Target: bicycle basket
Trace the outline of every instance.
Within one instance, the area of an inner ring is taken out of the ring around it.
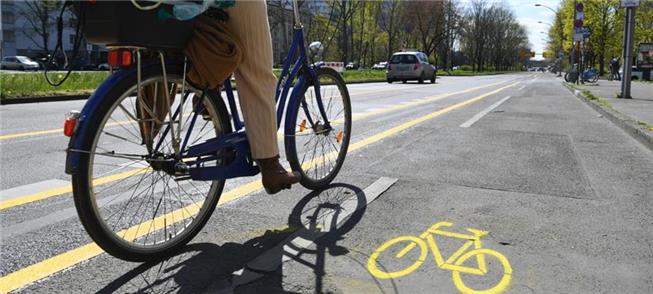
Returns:
[[[137,8],[129,1],[79,1],[74,3],[74,10],[77,16],[84,19],[83,33],[89,43],[110,46],[133,46],[157,49],[183,49],[192,36],[193,20],[183,21],[169,18],[164,20],[157,14],[160,9],[171,9],[170,5],[163,5],[158,9],[150,10],[141,10]]]

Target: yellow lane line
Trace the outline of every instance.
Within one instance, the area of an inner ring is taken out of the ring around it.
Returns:
[[[352,121],[360,120],[372,116],[389,112],[408,108],[428,103],[455,95],[467,93],[481,89],[505,83],[505,81],[495,83],[471,88],[465,90],[421,98],[417,101],[413,101],[409,103],[396,105],[376,110],[355,115],[352,117]],[[59,187],[9,200],[4,201],[0,201],[0,210],[2,210],[21,205],[72,192],[72,188],[69,184],[68,186]],[[122,179],[128,176],[130,172],[126,172],[102,178],[96,180],[95,185],[98,185],[113,181]],[[111,125],[126,124],[131,121],[123,121],[121,122],[111,123],[106,125]],[[278,139],[282,139],[284,135],[281,129],[278,133]],[[342,123],[342,121],[337,121],[333,123]],[[54,130],[55,131],[59,131],[62,129]],[[133,174],[134,176],[141,173]],[[45,132],[52,132],[50,131],[42,131]]]
[[[16,271],[0,278],[0,292],[7,292],[17,289],[99,255],[103,252],[96,244],[90,243]],[[357,150],[433,118],[462,107],[504,90],[520,83],[516,82],[495,90],[469,99],[441,109],[369,137],[350,145],[349,152]],[[175,222],[183,221],[188,215],[187,211],[192,210],[196,211],[196,205],[192,204],[177,210],[158,217],[154,219],[134,226],[118,233],[132,240],[146,233],[139,228],[146,227],[160,230],[166,224],[171,225]],[[221,197],[220,205],[245,196],[262,188],[261,182],[257,180],[238,187],[227,192]],[[337,153],[333,152],[302,165],[306,167],[314,166],[327,159],[335,157]],[[183,209],[184,214],[180,213]]]
[[[499,82],[471,88],[465,90],[421,98],[420,100],[405,104],[396,105],[380,109],[355,115],[352,117],[352,121],[360,120],[372,116],[394,111],[408,108],[432,102],[449,97],[454,95],[463,94],[489,87],[498,85],[507,82],[505,81]],[[21,205],[72,192],[72,187],[68,185],[47,190],[13,199],[2,201],[0,201],[0,210],[2,210]],[[126,172],[102,178],[96,180],[95,184],[98,185],[117,180],[120,180],[128,176],[130,172]],[[120,121],[122,122],[109,123],[108,126],[127,124],[131,121]],[[281,140],[284,136],[281,130],[278,134],[278,138]],[[333,123],[342,123],[340,120]],[[52,131],[41,131],[44,132],[53,132]],[[62,131],[60,129],[53,131]]]
[[[519,84],[519,82],[513,83],[495,90],[472,98],[455,104],[407,122],[377,134],[373,135],[355,143],[350,146],[348,151],[353,151],[376,142],[414,126],[431,119],[446,113],[465,106],[513,86]],[[301,168],[307,168],[315,165],[321,162],[334,158],[337,154],[334,152],[331,153],[303,164]]]
[[[72,192],[72,188],[71,184],[66,186],[59,187],[16,198],[3,201],[0,201],[0,210],[2,210],[21,205],[37,201],[56,196]],[[144,173],[149,169],[147,168],[140,168],[103,177],[93,180],[94,185],[100,185],[119,180]]]
[[[43,135],[57,133],[63,133],[63,128],[57,128],[59,129],[54,129],[19,133],[0,135],[0,140],[12,139],[22,137]],[[503,82],[494,83],[472,88],[465,90],[457,92],[453,92],[442,95],[423,98],[428,101],[421,101],[416,104],[426,103],[435,100],[447,97],[454,95],[461,94],[476,90],[483,88],[494,86],[498,84],[504,83],[506,81],[501,81]],[[378,90],[362,92],[355,93],[355,95],[365,95],[382,92],[386,93],[389,92],[393,92],[409,90],[418,88],[422,88],[421,86],[419,87],[415,87],[398,89],[386,90]],[[382,111],[374,112],[363,113],[361,118],[380,113],[381,113],[416,105],[414,104],[408,104],[399,108],[392,107],[390,108],[384,108]],[[132,121],[120,121],[122,122],[108,123],[107,126],[112,126],[119,125],[128,124]]]
[[[29,266],[0,278],[0,293],[6,293],[18,289],[38,280],[42,279],[79,263],[97,256],[104,252],[96,243],[90,243],[55,256],[38,263]],[[167,221],[168,225],[181,221],[198,212],[197,205],[190,205],[149,221],[136,225],[117,233],[126,239],[133,240],[146,234],[151,231],[161,229]],[[233,200],[258,190],[262,187],[260,181],[254,181],[231,190],[225,193],[221,196],[220,203],[225,203]],[[140,230],[140,228],[148,228],[148,230]]]
[[[393,105],[366,112],[352,114],[352,122],[367,118],[373,116],[386,113],[391,112],[429,103],[446,98],[456,95],[463,94],[475,91],[480,89],[498,85],[511,81],[508,80],[471,88],[465,90],[437,95],[424,97],[414,101],[409,101],[408,103],[404,104]],[[277,134],[278,139],[283,139],[284,135],[283,130],[279,130]],[[343,121],[343,119],[339,119],[333,122],[335,124],[341,124]]]
[[[357,120],[367,118],[367,117],[385,113],[408,108],[420,105],[429,103],[456,95],[468,93],[474,91],[485,88],[494,86],[505,83],[507,81],[503,81],[494,83],[481,86],[475,87],[460,91],[456,92],[452,92],[438,95],[425,97],[420,99],[416,101],[408,101],[404,104],[400,104],[387,107],[372,111],[360,113],[361,114],[354,115],[352,120]]]
[[[0,140],[12,139],[15,138],[31,136],[44,135],[46,134],[59,133],[63,135],[63,128],[57,128],[59,129],[54,129],[38,131],[27,132],[10,134],[4,135],[0,135]],[[129,124],[132,122],[130,121],[119,121],[121,122],[107,123],[106,126],[112,126]]]

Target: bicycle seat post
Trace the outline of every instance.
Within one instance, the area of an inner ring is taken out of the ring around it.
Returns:
[[[302,28],[303,26],[300,19],[299,9],[298,4],[298,0],[293,0],[293,8],[295,20],[295,24],[294,27],[297,28]]]

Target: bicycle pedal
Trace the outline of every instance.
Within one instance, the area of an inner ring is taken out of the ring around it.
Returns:
[[[173,180],[177,182],[189,180],[191,180],[191,177],[187,175],[185,176],[173,177]]]

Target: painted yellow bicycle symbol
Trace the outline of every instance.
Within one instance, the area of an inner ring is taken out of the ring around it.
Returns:
[[[429,248],[433,254],[438,267],[452,271],[452,278],[456,287],[463,293],[499,293],[506,289],[511,280],[512,268],[507,258],[502,254],[494,250],[482,248],[480,237],[488,234],[488,232],[475,229],[466,229],[472,234],[466,234],[441,230],[440,228],[453,226],[451,222],[438,222],[418,236],[401,236],[387,241],[374,251],[370,257],[367,266],[370,273],[377,278],[386,279],[402,277],[418,269],[426,259]],[[460,273],[483,276],[488,273],[486,261],[486,256],[496,258],[503,268],[503,275],[496,285],[488,289],[478,290],[470,288],[463,283]],[[394,252],[386,249],[401,243],[409,243],[396,254],[395,258],[401,258],[417,246],[421,250],[419,256],[415,262],[406,268],[395,271],[386,271],[378,266],[378,258],[385,252]],[[468,240],[445,261],[437,244],[434,235]],[[475,256],[478,267],[464,265],[466,261]],[[467,251],[473,245],[474,249]]]

